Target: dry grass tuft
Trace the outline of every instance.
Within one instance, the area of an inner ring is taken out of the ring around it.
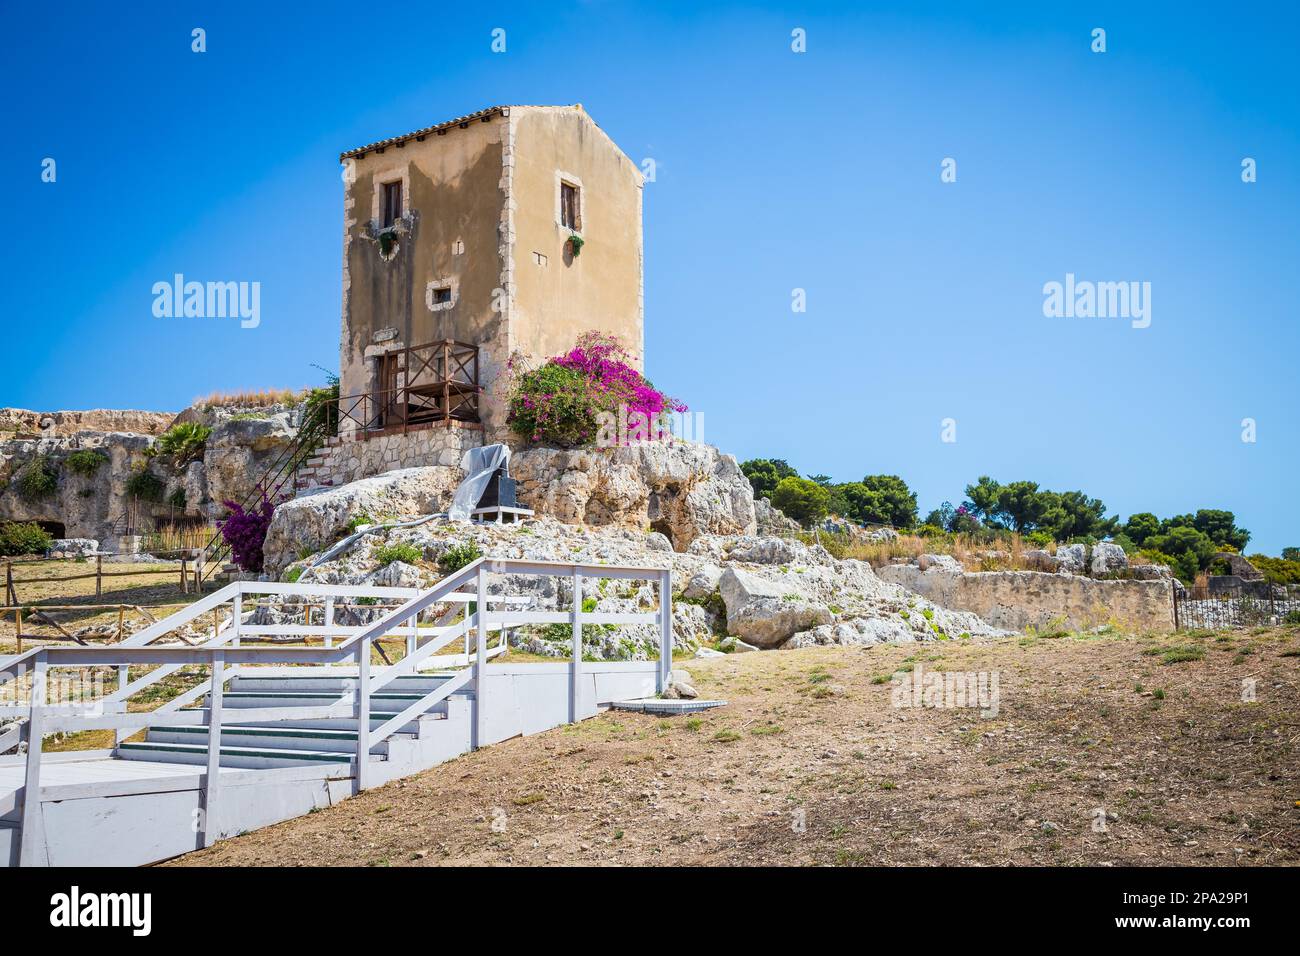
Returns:
[[[200,407],[210,408],[219,407],[260,407],[277,404],[296,404],[304,399],[308,389],[268,389],[254,390],[250,389],[227,392],[213,392],[204,397],[196,398],[193,404]]]

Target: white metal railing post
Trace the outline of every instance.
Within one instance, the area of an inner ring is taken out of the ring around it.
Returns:
[[[117,671],[118,675],[118,682],[117,691],[123,689],[130,683],[129,674],[129,665],[118,665]],[[126,738],[128,734],[125,728],[117,728],[114,732],[114,746],[120,745]],[[124,699],[122,705],[124,713],[128,708]]]
[[[659,577],[659,606],[658,610],[660,629],[660,660],[658,669],[657,692],[661,693],[667,688],[672,666],[673,632],[671,583],[671,570],[661,570]]]
[[[232,617],[230,646],[237,648],[240,646],[240,627],[242,615],[242,605],[243,591],[241,582],[240,587],[232,598]]]
[[[328,597],[325,602],[324,619],[324,623],[327,628],[331,628],[334,623],[334,597]],[[328,648],[332,648],[333,644],[333,635],[329,633],[324,636],[324,647]]]
[[[202,843],[205,847],[213,845],[217,838],[215,811],[219,790],[224,674],[224,650],[218,649],[212,652],[211,675],[208,715],[208,746],[206,774],[204,779],[202,825]],[[238,594],[235,599],[238,603]]]
[[[48,863],[44,831],[42,803],[40,797],[40,778],[43,737],[43,724],[46,696],[47,653],[42,651],[33,659],[29,700],[30,707],[26,730],[28,744],[19,853],[19,866],[36,866]]]
[[[356,714],[357,718],[356,771],[355,788],[358,791],[368,788],[370,780],[370,714],[371,708],[370,673],[371,639],[368,635],[363,635],[356,650],[358,672]]]
[[[474,668],[475,697],[474,710],[474,735],[473,746],[477,748],[485,745],[487,724],[486,701],[486,612],[487,588],[485,567],[481,562],[476,573],[477,592],[476,596],[475,619],[476,642]]]
[[[579,568],[575,565],[572,574],[572,654],[570,700],[570,723],[577,723],[580,719],[580,711],[582,656],[582,624],[581,619],[583,598]]]

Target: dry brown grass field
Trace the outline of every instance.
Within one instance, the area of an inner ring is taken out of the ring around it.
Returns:
[[[687,664],[703,697],[727,699],[727,707],[688,717],[666,718],[611,712],[585,722],[501,743],[298,819],[236,838],[171,862],[176,865],[998,865],[1295,865],[1300,862],[1300,629],[1277,629],[1155,637],[1097,634],[740,654]],[[999,675],[999,713],[986,718],[975,708],[894,707],[891,674],[920,667],[923,672],[982,672]]]

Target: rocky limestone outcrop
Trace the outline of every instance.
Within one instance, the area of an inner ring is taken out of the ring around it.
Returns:
[[[14,408],[0,408],[0,440],[52,438],[68,437],[80,432],[128,433],[157,436],[165,431],[176,417],[174,413],[131,410],[100,409],[73,411],[40,412]]]
[[[319,551],[349,532],[349,523],[360,517],[401,521],[445,511],[461,478],[460,469],[440,466],[428,466],[394,471],[334,488],[313,489],[277,507],[268,530],[263,550],[266,569],[274,574],[303,554]]]
[[[124,433],[84,431],[61,437],[0,441],[0,521],[35,521],[52,527],[63,526],[63,536],[94,539],[107,546],[116,540],[116,529],[124,520],[128,505],[126,488],[133,471],[148,464],[147,451],[155,440],[150,436]],[[20,486],[24,470],[41,466],[55,476],[55,487],[50,493],[34,497],[24,494]],[[102,457],[101,463],[89,473],[83,474],[65,466],[70,455],[81,450],[91,450]]]
[[[201,462],[194,462],[182,480],[186,486],[198,492],[209,506],[206,510],[212,519],[224,514],[223,502],[228,500],[241,501],[254,490],[257,482],[271,464],[297,436],[296,419],[290,411],[280,410],[253,417],[218,416],[210,420],[212,430]]]
[[[971,614],[944,609],[876,576],[869,565],[855,560],[837,560],[821,547],[745,535],[697,535],[685,553],[650,544],[664,539],[654,532],[616,526],[578,527],[544,517],[517,525],[480,525],[452,523],[437,518],[410,528],[377,528],[328,561],[291,561],[292,568],[311,567],[301,579],[324,583],[403,583],[409,586],[427,586],[443,576],[438,561],[450,548],[471,542],[487,557],[669,568],[674,591],[673,630],[675,647],[686,653],[735,652],[827,642],[870,643],[886,639],[922,641],[1003,633]],[[658,635],[653,625],[585,628],[583,652],[600,659],[643,659],[656,654]],[[594,599],[599,610],[616,613],[653,610],[658,600],[652,583],[596,579],[584,582],[583,597]],[[566,577],[505,576],[510,593],[530,595],[537,609],[563,609],[571,605],[571,585]],[[515,645],[534,654],[565,657],[569,650],[569,628],[560,625],[517,628],[510,637]],[[413,545],[423,557],[415,564],[395,562],[382,569],[376,556],[382,546],[398,542]],[[292,557],[292,548],[275,541],[275,554]],[[272,527],[289,519],[278,514]]]
[[[539,513],[569,524],[651,529],[662,532],[678,551],[685,550],[698,535],[751,534],[757,527],[752,489],[733,458],[708,445],[688,442],[655,442],[608,449],[527,448],[513,454],[510,471],[518,482],[521,502]]]
[[[755,499],[756,534],[765,535],[787,536],[796,534],[802,530],[798,522],[790,518],[770,503],[770,499],[764,497]]]
[[[127,530],[148,531],[156,522],[216,520],[225,514],[225,500],[242,500],[254,490],[257,481],[295,438],[299,411],[279,405],[259,409],[191,408],[177,416],[169,413],[102,410],[79,412],[37,413],[19,409],[0,409],[0,521],[38,521],[54,529],[61,524],[63,536],[97,539],[105,551],[118,549]],[[182,463],[154,453],[157,437],[176,421],[197,421],[212,429],[200,459]],[[23,494],[18,482],[24,470],[42,463],[57,478],[53,492],[35,497]],[[146,471],[158,481],[156,500],[129,499],[128,482],[140,471]],[[69,457],[84,451],[96,452],[104,461],[87,472],[69,465]],[[20,437],[34,425],[41,437]]]

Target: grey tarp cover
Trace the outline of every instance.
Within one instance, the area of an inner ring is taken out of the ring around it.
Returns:
[[[467,521],[483,495],[493,473],[499,468],[508,468],[510,450],[505,444],[495,444],[466,450],[460,465],[466,476],[455,492],[452,503],[448,510],[448,519],[455,521]]]

